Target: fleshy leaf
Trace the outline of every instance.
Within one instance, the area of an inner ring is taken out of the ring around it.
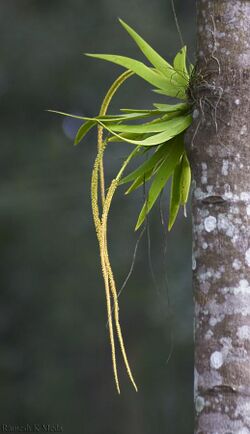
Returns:
[[[166,112],[166,113],[178,111],[183,111],[188,110],[189,107],[187,103],[171,104],[162,104],[157,103],[153,104],[159,111]]]
[[[133,59],[128,57],[116,55],[102,54],[92,54],[86,53],[87,56],[104,60],[117,64],[127,69],[132,71],[146,81],[155,86],[165,93],[166,95],[178,98],[178,94],[182,95],[181,89],[182,85],[175,82],[174,76],[178,75],[174,70],[170,79],[163,75],[156,72],[151,68],[147,67],[144,63]]]
[[[154,168],[159,161],[163,158],[166,153],[167,147],[170,145],[163,145],[158,148],[158,149],[151,157],[131,173],[120,180],[120,184],[122,184],[133,181],[138,178],[138,177],[143,176],[150,170]]]
[[[127,24],[123,21],[124,20],[119,19],[120,22],[125,29],[130,35],[136,43],[145,56],[154,67],[160,72],[168,77],[173,73],[173,67],[163,58],[139,35]]]
[[[156,115],[160,113],[156,111],[151,111],[144,113],[134,111],[136,112],[116,115],[112,115],[98,116],[95,118],[91,118],[94,120],[99,120],[103,122],[122,122],[125,120],[135,120],[142,119],[150,117],[155,117]]]
[[[168,125],[169,123],[167,130],[154,135],[138,143],[134,143],[143,146],[154,146],[165,142],[184,131],[184,130],[188,128],[192,121],[192,117],[189,115],[187,116],[180,116],[176,118],[169,120]]]
[[[120,137],[113,135],[114,136],[109,136],[107,139],[108,142],[122,142],[130,140],[134,140],[139,141],[143,140],[148,136],[144,134],[132,133],[122,133],[118,136]]]
[[[150,179],[157,170],[159,168],[155,167],[157,168],[152,168],[148,171],[142,176],[139,176],[131,185],[126,191],[125,193],[126,195],[132,192],[138,188]]]
[[[152,115],[155,115],[160,114],[159,111],[160,110],[155,110],[139,109],[133,109],[123,108],[125,109],[120,109],[121,112],[125,112],[130,114],[137,113]]]
[[[72,114],[65,112],[50,109],[46,111],[53,113],[61,115],[67,117],[69,117],[86,121],[95,121],[96,124],[99,121],[103,123],[110,122],[120,122],[126,120],[131,120],[144,119],[144,118],[156,116],[159,112],[160,111],[153,110],[146,113],[136,112],[124,114],[99,116],[93,117],[87,117],[85,116]]]
[[[169,120],[168,130],[155,134],[154,134],[147,138],[143,140],[137,141],[139,140],[131,140],[123,137],[118,134],[110,129],[108,125],[103,123],[99,120],[99,124],[103,126],[109,132],[120,139],[129,143],[141,146],[153,146],[164,143],[188,128],[192,121],[192,117],[189,115],[185,116],[179,116],[175,118]]]
[[[149,190],[148,197],[144,204],[139,216],[136,226],[136,230],[140,227],[149,212],[153,206],[158,197],[174,170],[176,165],[177,165],[184,150],[183,137],[179,136],[173,139],[166,150],[166,157],[160,167],[153,181]]]
[[[176,166],[173,173],[171,186],[170,199],[169,213],[168,230],[170,231],[177,217],[180,205],[180,188],[181,168],[182,170],[181,162],[179,162]]]
[[[183,84],[183,85],[179,87],[175,95],[171,95],[169,94],[165,91],[161,89],[153,89],[153,93],[154,91],[155,93],[167,96],[173,96],[175,98],[185,100],[187,99],[186,93],[187,87],[187,85]]]
[[[65,112],[49,109],[50,110],[46,110],[49,112],[61,115],[67,117],[76,118],[74,119],[89,120],[93,120],[92,118],[88,117],[86,117],[78,115],[70,114]]]
[[[180,184],[180,201],[182,205],[186,204],[188,199],[191,181],[191,170],[189,162],[185,151],[182,161]]]
[[[82,124],[78,130],[74,141],[74,145],[77,145],[85,136],[88,132],[96,123],[95,121],[88,121],[83,124]]]
[[[166,132],[169,129],[173,128],[174,126],[179,124],[181,122],[173,122],[176,120],[180,118],[181,117],[177,115],[177,116],[171,119],[167,120],[160,120],[156,122],[152,122],[143,124],[132,125],[122,124],[109,124],[109,128],[113,131],[121,133],[121,132],[134,133],[142,134],[147,133],[162,132],[162,131]],[[182,119],[183,121],[183,116]]]
[[[187,84],[189,79],[189,75],[186,66],[186,46],[184,46],[177,54],[174,59],[173,66],[174,64],[174,69],[179,73],[181,78],[182,78],[182,82]]]

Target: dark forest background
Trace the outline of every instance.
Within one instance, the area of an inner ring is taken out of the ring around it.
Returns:
[[[165,237],[165,229],[161,222],[159,208],[150,214],[151,255],[157,284],[150,271],[146,236],[140,243],[133,274],[120,299],[121,319],[130,360],[140,391],[136,394],[129,383],[123,365],[119,359],[122,393],[118,397],[114,385],[106,321],[105,299],[96,239],[92,221],[90,198],[90,176],[96,149],[95,133],[89,134],[88,139],[78,147],[72,147],[72,140],[79,125],[78,121],[63,119],[44,110],[50,108],[92,116],[96,114],[106,90],[122,69],[107,63],[84,57],[82,52],[106,52],[140,57],[138,50],[119,24],[116,17],[121,17],[140,33],[163,55],[171,61],[180,45],[169,0],[93,0],[8,0],[0,3],[0,115],[1,171],[0,196],[1,295],[0,302],[0,423],[20,424],[47,423],[62,425],[66,434],[191,434],[193,425],[192,403],[193,373],[191,259],[191,223],[181,215],[172,232]],[[137,237],[134,227],[143,199],[142,190],[126,198],[122,187],[114,200],[109,225],[110,253],[119,287],[129,270]],[[164,97],[152,93],[149,86],[134,77],[122,89],[112,105],[113,113],[121,107],[145,108],[156,102],[164,102]],[[195,53],[195,0],[175,0],[180,25],[192,61]],[[115,174],[130,145],[111,144],[106,159],[108,177]],[[162,207],[167,218],[167,200],[163,195]]]

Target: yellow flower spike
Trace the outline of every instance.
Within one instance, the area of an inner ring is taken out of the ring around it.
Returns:
[[[100,244],[100,256],[101,258],[102,272],[105,286],[106,300],[107,309],[108,323],[109,332],[111,348],[112,361],[114,377],[117,390],[118,394],[120,394],[120,391],[118,375],[117,370],[116,353],[114,337],[113,325],[112,318],[112,310],[111,305],[110,294],[109,277],[107,272],[105,256],[104,250],[101,246],[101,241]]]
[[[92,173],[91,189],[93,218],[95,226],[100,249],[102,272],[105,286],[106,304],[107,308],[108,324],[109,334],[110,340],[113,369],[115,382],[118,394],[120,394],[119,380],[117,370],[116,355],[114,335],[112,319],[112,310],[111,305],[110,294],[109,279],[106,267],[106,263],[102,253],[104,251],[104,247],[101,241],[101,224],[99,216],[98,201],[98,171],[100,166],[100,162],[103,155],[104,147],[99,149],[94,165]]]
[[[103,275],[105,283],[105,287],[107,287],[107,276],[110,284],[109,292],[111,288],[111,293],[113,298],[114,306],[114,313],[117,335],[121,350],[123,358],[127,371],[129,377],[136,391],[138,390],[131,371],[126,353],[122,334],[119,319],[119,308],[117,292],[112,270],[109,259],[107,244],[107,220],[109,211],[113,196],[119,184],[120,179],[124,170],[131,159],[137,153],[137,148],[133,150],[133,151],[125,161],[122,166],[116,178],[112,181],[108,191],[104,202],[102,218],[100,223],[98,227],[98,238],[100,249],[100,254],[101,258]],[[114,351],[113,368],[115,374],[117,371],[116,362]],[[108,319],[109,329],[110,331],[110,323],[112,323],[111,314],[110,312],[110,316]],[[96,158],[95,166],[97,167],[100,156]],[[98,154],[101,155],[102,153],[101,147]]]
[[[116,329],[119,342],[123,358],[127,371],[129,377],[136,391],[138,390],[131,371],[126,352],[119,319],[119,307],[116,286],[111,266],[109,260],[107,245],[106,239],[107,223],[108,214],[112,199],[119,182],[116,178],[112,182],[107,194],[104,205],[102,220],[101,229],[102,227],[102,234],[101,232],[102,237],[101,244],[104,245],[105,250],[104,255],[105,255],[106,265],[108,273],[110,283],[111,291],[113,297],[114,305],[114,313]]]
[[[103,206],[105,198],[105,179],[104,172],[103,155],[103,151],[99,163],[99,168],[100,184],[101,196],[102,206]],[[103,146],[103,127],[99,125],[98,126],[98,149],[102,148]],[[102,114],[100,111],[100,115]]]
[[[112,358],[113,369],[117,391],[120,393],[119,380],[118,380],[116,356],[114,337],[110,296],[112,294],[114,305],[114,315],[117,334],[126,368],[130,379],[136,390],[137,388],[132,375],[128,361],[124,345],[119,319],[119,308],[116,287],[111,266],[110,264],[107,246],[107,223],[108,213],[113,195],[118,185],[118,178],[120,178],[122,171],[119,172],[117,179],[112,182],[107,195],[107,201],[105,197],[105,180],[104,173],[103,156],[106,144],[103,140],[103,127],[98,125],[98,153],[94,165],[92,173],[91,189],[92,207],[92,212],[98,240],[102,267],[102,272],[105,285],[106,300],[108,320],[108,324],[110,339]],[[116,91],[123,82],[134,73],[126,71],[113,83],[106,95],[102,104],[99,115],[103,117],[106,113],[111,100]],[[100,221],[100,213],[98,203],[98,185],[100,180],[100,185],[102,205],[102,218]],[[126,164],[122,166],[125,170]],[[128,158],[127,164],[131,158]]]

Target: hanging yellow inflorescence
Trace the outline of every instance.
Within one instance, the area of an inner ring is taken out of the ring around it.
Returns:
[[[137,387],[130,368],[126,352],[120,324],[119,317],[119,308],[117,290],[109,258],[107,242],[107,223],[108,215],[112,199],[123,172],[128,163],[133,156],[137,149],[127,158],[115,179],[111,183],[105,196],[105,182],[103,158],[106,143],[103,139],[103,128],[100,124],[98,127],[98,151],[92,173],[91,192],[93,217],[99,245],[103,277],[105,286],[108,321],[108,326],[110,339],[113,368],[116,386],[118,393],[120,393],[120,389],[117,369],[116,352],[113,323],[112,311],[114,311],[114,321],[116,332],[124,362],[127,370],[128,375],[136,391]],[[113,96],[122,83],[134,73],[130,71],[127,71],[120,75],[110,88],[105,97],[102,104],[99,115],[103,117],[106,113],[111,100]],[[101,213],[98,204],[98,197],[99,185],[101,196]]]

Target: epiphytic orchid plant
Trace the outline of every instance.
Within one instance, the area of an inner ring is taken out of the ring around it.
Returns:
[[[116,359],[116,349],[114,335],[116,331],[121,351],[128,375],[135,389],[137,388],[128,360],[126,352],[119,319],[118,295],[112,269],[109,258],[107,242],[107,223],[109,211],[114,194],[118,186],[126,183],[130,184],[126,193],[132,192],[147,182],[151,183],[147,197],[137,220],[136,230],[142,225],[147,215],[154,205],[166,184],[171,180],[171,186],[168,223],[168,229],[171,229],[175,221],[180,207],[184,206],[184,215],[190,187],[191,171],[184,144],[184,133],[192,121],[188,92],[193,66],[186,67],[186,46],[182,48],[175,57],[172,65],[163,58],[127,24],[120,19],[121,24],[133,39],[145,56],[150,66],[131,58],[117,55],[95,54],[86,54],[92,57],[112,62],[125,68],[125,72],[118,77],[108,91],[102,103],[99,114],[92,118],[70,114],[58,111],[50,110],[55,113],[83,120],[83,122],[76,135],[74,144],[78,144],[93,127],[97,125],[97,153],[92,172],[91,193],[93,217],[100,249],[101,267],[105,285],[108,323],[114,375],[117,390],[120,394],[120,389]],[[111,100],[118,89],[129,77],[137,75],[152,86],[155,93],[181,100],[172,104],[153,103],[153,108],[147,109],[121,109],[121,113],[114,115],[107,113]],[[133,150],[124,161],[117,175],[106,190],[105,186],[104,165],[103,159],[105,150],[108,144],[113,142],[128,142],[133,146]],[[142,154],[147,154],[148,158],[134,170],[130,173],[124,176],[124,172],[131,160]],[[99,207],[99,195],[101,204]]]

